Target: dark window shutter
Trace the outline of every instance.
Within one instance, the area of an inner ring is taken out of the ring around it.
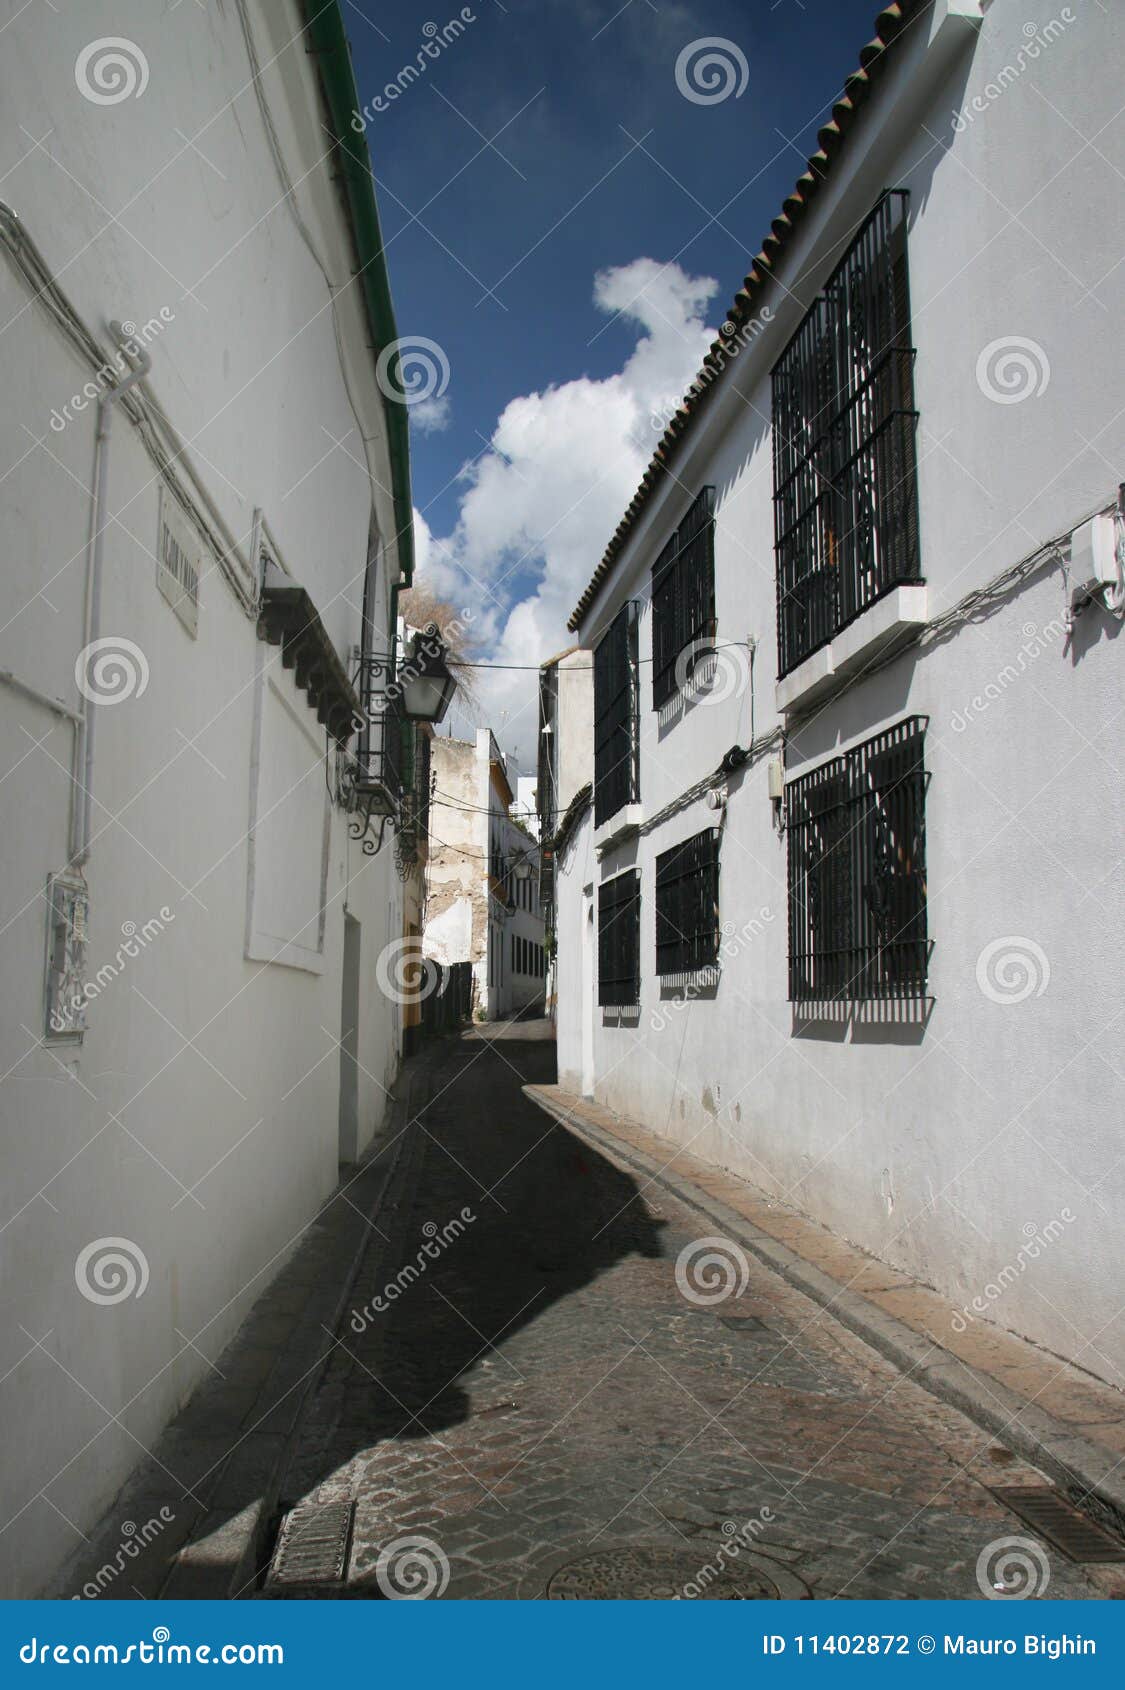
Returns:
[[[632,870],[602,883],[598,890],[598,1003],[603,1006],[633,1006],[640,1001],[640,871]]]
[[[594,747],[595,823],[599,825],[626,804],[636,800],[637,792],[635,607],[631,603],[621,608],[594,651],[594,684],[595,742]]]
[[[690,972],[714,965],[718,960],[720,937],[718,890],[720,830],[706,829],[658,856],[656,864],[656,973],[662,976]]]
[[[917,997],[926,991],[929,949],[926,900],[924,718],[911,718],[786,785],[789,900],[789,995],[792,1000],[838,1001]]]

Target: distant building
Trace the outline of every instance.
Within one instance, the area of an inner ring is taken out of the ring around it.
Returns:
[[[482,1019],[497,1020],[543,1001],[545,966],[543,919],[538,905],[539,847],[531,833],[511,813],[513,795],[507,765],[490,730],[481,728],[473,741],[436,736],[431,745],[433,783],[427,856],[425,918],[422,943],[424,955],[444,965],[470,961],[474,978],[474,1012]]]
[[[539,839],[539,820],[537,806],[537,795],[538,783],[537,776],[519,775],[516,780],[516,795],[511,814],[534,838]]]

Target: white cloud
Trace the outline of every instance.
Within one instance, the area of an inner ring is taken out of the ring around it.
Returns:
[[[638,331],[637,343],[620,371],[603,379],[583,377],[511,400],[499,418],[491,439],[492,451],[468,469],[456,529],[443,539],[434,536],[420,514],[416,520],[418,571],[442,596],[473,609],[477,626],[492,640],[486,655],[497,663],[533,665],[571,642],[565,624],[638,484],[671,409],[678,403],[715,335],[702,316],[718,288],[715,280],[688,276],[679,266],[643,258],[596,275],[593,298],[600,310]],[[534,673],[498,670],[478,675],[488,722],[526,770],[535,766],[537,692]]]
[[[410,418],[412,426],[423,434],[443,431],[449,426],[450,416],[450,403],[448,397],[433,397],[416,402],[410,406]]]

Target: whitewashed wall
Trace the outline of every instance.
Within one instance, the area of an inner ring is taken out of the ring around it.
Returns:
[[[166,927],[94,1002],[82,1045],[42,1045],[46,875],[65,866],[69,726],[0,686],[0,759],[5,871],[0,889],[0,1162],[0,1420],[3,1424],[0,1589],[7,1596],[37,1593],[208,1369],[336,1181],[343,911],[362,922],[359,1105],[361,1144],[379,1124],[396,1063],[397,1013],[376,984],[378,953],[401,929],[400,893],[388,850],[370,860],[348,841],[341,811],[329,815],[322,947],[314,923],[300,935],[306,967],[253,962],[245,956],[256,709],[262,710],[258,917],[290,937],[318,907],[326,801],[323,729],[213,563],[201,583],[198,637],[191,640],[155,586],[158,479],[127,418],[114,420],[101,629],[140,647],[150,676],[144,693],[99,714],[90,886],[89,972],[117,951],[123,927],[171,911]],[[340,297],[338,322],[359,420],[345,390],[324,278],[280,195],[235,7],[161,9],[123,0],[52,12],[12,8],[2,36],[0,191],[23,218],[81,317],[103,341],[107,318],[144,322],[166,307],[174,316],[152,346],[151,388],[183,438],[214,503],[248,559],[254,509],[263,510],[290,571],[309,590],[342,657],[357,638],[372,491],[357,431],[370,436],[373,470],[390,486],[381,409],[357,290]],[[0,589],[0,665],[74,708],[96,415],[91,406],[57,431],[49,421],[90,375],[0,257],[4,389],[0,434],[5,569]],[[354,263],[320,140],[318,93],[296,3],[250,7],[270,109],[310,238],[338,283]],[[146,92],[112,107],[91,103],[76,89],[75,60],[86,42],[109,34],[135,39],[150,63]],[[148,1265],[144,1295],[98,1307],[75,1284],[78,1252],[98,1238],[127,1238]],[[267,815],[279,798],[305,849],[288,863]],[[389,500],[377,492],[380,531],[394,532]],[[386,625],[387,569],[382,569],[379,614]]]
[[[1068,650],[1055,632],[1067,598],[1061,567],[1044,574],[991,615],[857,685],[790,742],[789,775],[916,712],[931,717],[926,740],[931,1013],[925,1027],[889,1027],[864,1018],[799,1026],[787,1001],[785,847],[767,794],[765,762],[732,781],[721,856],[720,902],[727,947],[718,991],[690,1002],[662,996],[654,971],[654,857],[716,819],[700,801],[596,863],[589,818],[560,862],[558,1057],[563,1084],[582,1090],[584,1024],[592,1041],[595,1095],[775,1193],[964,1303],[981,1292],[1037,1232],[1063,1215],[1061,1234],[988,1308],[988,1316],[1121,1385],[1125,1353],[1118,1316],[1125,1207],[1125,1160],[1121,1158],[1120,943],[1125,907],[1117,858],[1125,819],[1120,756],[1123,645],[1118,621],[1091,610]],[[916,365],[921,543],[931,616],[1114,498],[1125,460],[1125,350],[1117,330],[1125,299],[1117,202],[1125,149],[1118,113],[1125,19],[1119,10],[1077,5],[1048,47],[1028,61],[1025,7],[999,0],[936,87],[926,82],[923,25],[902,48],[782,264],[786,285],[810,263],[820,281],[884,186],[910,189],[909,259]],[[723,703],[700,702],[663,731],[651,709],[650,666],[642,671],[641,801],[648,818],[716,764],[724,749],[777,726],[769,370],[800,319],[800,306],[777,287],[767,296],[773,320],[712,401],[579,632],[590,646],[626,597],[641,600],[641,660],[650,655],[649,570],[666,536],[700,485],[717,487],[716,584],[719,640],[756,642],[752,681]],[[642,1007],[632,1023],[593,1008],[583,987],[583,889],[634,863],[642,869]],[[1035,342],[1036,391],[1018,404],[989,399],[976,372],[986,347],[1018,337]],[[998,939],[1026,957],[1026,986],[998,983],[981,958]]]

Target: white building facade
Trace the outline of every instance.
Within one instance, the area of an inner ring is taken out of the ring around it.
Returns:
[[[1,493],[7,562],[0,594],[0,728],[4,854],[0,965],[0,1142],[5,1198],[0,1233],[0,1418],[3,1422],[0,1587],[6,1596],[38,1594],[199,1382],[384,1116],[398,1061],[400,1008],[384,982],[387,947],[402,943],[401,888],[390,847],[369,854],[392,798],[372,779],[357,811],[357,779],[377,768],[381,719],[356,741],[352,717],[393,642],[396,586],[410,576],[409,480],[403,407],[377,378],[377,356],[395,337],[364,145],[348,128],[355,95],[339,9],[275,0],[162,11],[128,0],[41,17],[24,9],[4,25],[0,290],[4,371]]]
[[[543,999],[545,966],[543,918],[538,901],[539,855],[537,842],[512,812],[514,793],[508,765],[490,729],[484,728],[470,741],[440,735],[431,742],[433,790],[426,876],[426,916],[423,934],[423,955],[446,966],[462,962],[472,963],[474,1013],[481,1019],[498,1020],[528,1009]]]
[[[593,731],[579,741],[594,790],[555,850],[560,1081],[732,1170],[961,1303],[1121,1386],[1125,1354],[1118,1289],[1125,1197],[1117,1043],[1123,892],[1117,862],[1125,815],[1118,740],[1124,696],[1121,647],[1125,351],[1114,329],[1125,303],[1115,204],[1125,160],[1116,69],[1125,58],[1125,15],[1113,8],[1067,7],[1033,33],[1015,0],[936,0],[889,8],[734,304],[726,325],[571,620],[594,674]]]

